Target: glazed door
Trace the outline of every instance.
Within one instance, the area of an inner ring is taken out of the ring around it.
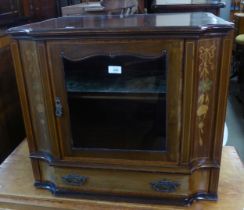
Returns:
[[[149,150],[154,151],[166,151],[166,103],[167,91],[166,84],[167,80],[166,71],[166,52],[162,52],[162,55],[157,57],[143,57],[129,54],[117,55],[95,55],[83,58],[77,61],[71,60],[63,57],[65,87],[67,94],[71,129],[72,143],[72,148],[81,150],[83,149],[132,151],[134,150],[145,151]]]
[[[95,159],[105,163],[118,159],[126,162],[141,161],[165,161],[177,163],[179,155],[179,124],[180,116],[177,112],[180,107],[180,93],[178,76],[174,77],[172,71],[180,73],[182,67],[169,58],[175,53],[175,59],[181,59],[181,51],[171,49],[174,42],[145,41],[133,49],[128,42],[119,42],[115,44],[99,42],[95,45],[78,43],[74,45],[70,44],[57,45],[53,42],[49,47],[50,55],[53,59],[52,67],[54,87],[55,113],[60,134],[60,141],[63,158],[91,161]],[[171,87],[169,80],[175,80]],[[181,48],[181,42],[176,43]],[[178,102],[174,97],[178,96]]]

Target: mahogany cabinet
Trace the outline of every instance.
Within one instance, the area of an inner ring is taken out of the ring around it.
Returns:
[[[72,195],[90,198],[124,200],[143,202],[156,202],[182,204],[188,204],[195,200],[216,200],[218,187],[223,131],[225,118],[232,40],[233,25],[209,13],[180,13],[178,14],[154,14],[129,16],[124,18],[111,16],[64,17],[10,29],[8,32],[14,39],[11,49],[14,57],[19,90],[32,163],[36,187],[50,190],[55,195]]]

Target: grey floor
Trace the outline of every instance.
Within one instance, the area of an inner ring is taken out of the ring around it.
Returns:
[[[227,145],[232,146],[234,146],[239,154],[239,155],[243,162],[244,162],[244,104],[241,103],[237,96],[238,96],[238,89],[237,82],[235,81],[231,81],[230,87],[231,86],[228,100],[227,113],[226,118],[226,122],[228,129],[228,138]]]

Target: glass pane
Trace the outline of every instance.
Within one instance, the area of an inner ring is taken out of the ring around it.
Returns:
[[[74,148],[108,149],[129,150],[145,150],[164,151],[166,147],[166,54],[163,52],[161,57],[143,57],[132,55],[118,55],[114,56],[102,55],[93,56],[84,58],[78,61],[72,61],[63,57],[66,87],[67,92],[73,144]]]

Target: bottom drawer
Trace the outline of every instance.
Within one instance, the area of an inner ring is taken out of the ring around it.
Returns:
[[[189,192],[189,176],[185,175],[177,175],[157,173],[145,172],[138,172],[117,170],[99,169],[87,169],[65,168],[48,166],[47,164],[42,162],[41,167],[43,181],[48,181],[53,183],[60,189],[62,189],[68,192],[77,192],[94,193],[103,194],[120,195],[142,197],[152,197],[173,196],[171,195],[180,196],[186,196]]]
[[[108,200],[116,198],[116,200],[133,200],[145,202],[153,202],[181,204],[187,204],[193,200],[198,199],[216,200],[216,196],[209,197],[208,192],[209,174],[209,170],[201,170],[191,175],[144,172],[104,169],[93,169],[53,167],[43,162],[39,162],[43,180],[37,180],[36,185],[37,187],[49,189],[56,195],[66,195],[70,196],[75,195],[94,197],[97,199],[108,199]]]

